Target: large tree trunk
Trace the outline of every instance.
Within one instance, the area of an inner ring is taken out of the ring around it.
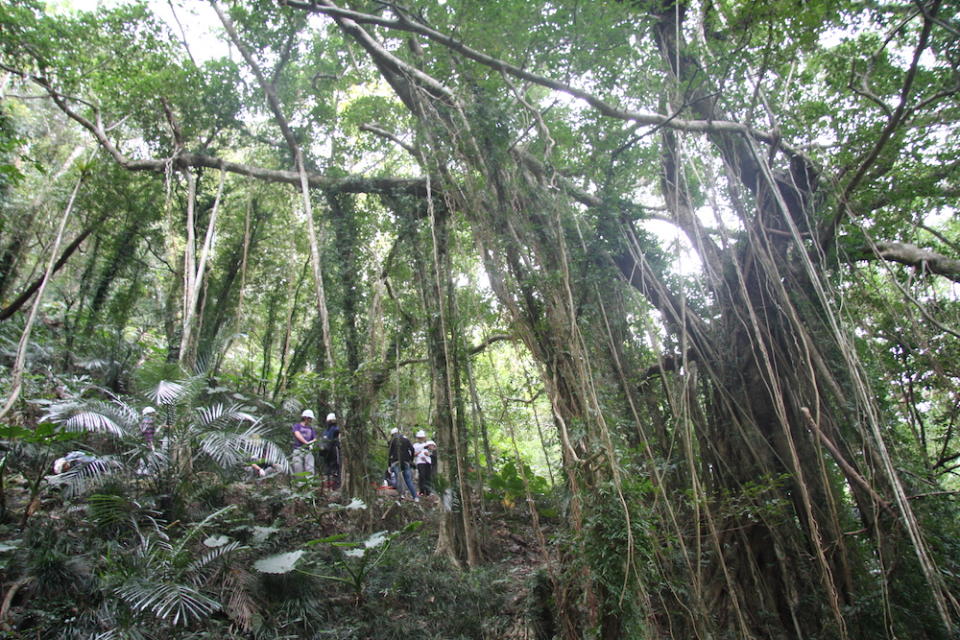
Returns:
[[[448,486],[441,496],[442,517],[437,552],[446,556],[456,565],[478,566],[480,559],[471,494],[466,476],[467,465],[465,440],[462,435],[462,402],[456,401],[460,396],[455,351],[458,338],[456,334],[456,319],[452,317],[454,295],[449,260],[449,221],[445,212],[434,212],[431,206],[430,225],[424,232],[430,236],[422,242],[423,248],[414,252],[424,314],[428,318],[427,331],[427,348],[435,401],[435,411],[433,424],[441,460],[436,471],[446,479]],[[461,411],[458,417],[458,405]]]
[[[346,357],[346,367],[351,377],[338,396],[338,400],[345,411],[345,422],[341,422],[344,467],[343,471],[347,495],[369,501],[372,491],[372,484],[377,478],[371,476],[367,463],[371,444],[370,406],[369,401],[373,398],[363,397],[363,374],[360,370],[360,327],[359,298],[361,291],[358,255],[361,250],[357,235],[359,226],[356,217],[355,201],[347,196],[326,192],[326,200],[329,207],[334,238],[336,272],[340,286],[344,350]]]

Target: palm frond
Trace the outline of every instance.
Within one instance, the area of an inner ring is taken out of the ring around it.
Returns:
[[[120,437],[126,435],[126,432],[122,426],[105,414],[88,411],[84,411],[76,414],[63,423],[64,428],[69,431],[83,431],[104,433],[108,433]]]
[[[122,437],[135,432],[137,423],[137,413],[127,405],[118,401],[113,402],[95,401],[68,400],[52,404],[41,419],[45,422],[59,423],[66,431],[104,433]]]
[[[104,481],[123,469],[122,465],[111,458],[105,457],[96,459],[74,467],[64,473],[47,478],[50,485],[62,487],[65,497],[71,497],[84,494],[102,485]]]
[[[223,588],[225,592],[230,594],[226,606],[225,611],[229,618],[235,622],[243,632],[250,632],[253,627],[253,621],[259,611],[256,601],[251,595],[250,590],[255,581],[253,574],[241,568],[233,567],[228,572],[223,581]]]
[[[210,576],[212,563],[234,551],[244,547],[237,541],[233,541],[224,545],[211,549],[189,564],[187,570],[187,574],[194,585],[198,587],[207,582]]]
[[[290,471],[288,459],[284,450],[275,443],[271,441],[260,439],[247,439],[246,441],[249,445],[249,457],[258,459],[262,459],[271,464],[279,470],[285,473]]]
[[[135,466],[138,475],[142,475],[155,474],[166,468],[170,463],[170,457],[166,451],[161,447],[157,448],[153,448],[139,440],[135,448],[125,453],[131,456],[131,461]]]
[[[220,609],[220,604],[191,585],[167,582],[158,583],[139,579],[128,582],[115,590],[116,595],[136,612],[149,612],[158,618],[175,626],[201,620]]]
[[[222,404],[198,410],[201,415],[201,421],[205,428],[199,439],[201,450],[222,468],[226,468],[243,463],[250,459],[264,459],[283,471],[288,470],[288,464],[284,452],[274,443],[264,438],[269,431],[260,421],[246,411],[246,407],[238,404],[226,409]]]
[[[263,423],[259,422],[249,426],[239,437],[248,459],[262,459],[284,472],[289,472],[289,463],[284,450],[274,442],[266,437],[269,430]]]
[[[97,358],[86,358],[84,359],[79,359],[74,362],[75,366],[88,371],[96,371],[100,372],[109,370],[112,367],[120,366],[120,363],[113,359]]]
[[[236,434],[218,431],[203,434],[199,440],[200,449],[217,464],[220,468],[225,469],[241,464],[247,457],[241,442],[239,442]]]
[[[174,404],[180,400],[186,393],[186,388],[182,383],[172,381],[162,380],[154,388],[147,392],[147,396],[152,400],[158,404],[167,405]]]
[[[140,504],[123,496],[108,494],[93,494],[87,498],[87,513],[90,520],[100,528],[106,528],[120,526],[135,525],[136,514],[142,508]]]
[[[167,536],[164,534],[159,536],[151,536],[142,538],[140,546],[137,549],[135,555],[146,561],[148,565],[152,563],[155,566],[166,564],[167,560],[174,551],[174,547]]]
[[[133,628],[129,629],[113,629],[109,631],[98,634],[92,637],[92,640],[144,640],[153,637],[145,635],[138,629]]]
[[[199,426],[207,429],[226,428],[234,425],[238,422],[256,423],[259,420],[249,412],[247,406],[240,404],[235,404],[228,407],[220,403],[206,407],[198,408],[197,412],[200,418]]]

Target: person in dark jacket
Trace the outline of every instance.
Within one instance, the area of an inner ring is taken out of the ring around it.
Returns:
[[[397,475],[398,492],[402,498],[403,493],[398,479],[402,476],[404,483],[409,491],[412,498],[415,502],[419,502],[419,498],[416,493],[412,479],[412,468],[414,457],[414,451],[412,443],[402,433],[398,428],[394,428],[391,433],[392,436],[388,448],[388,462],[391,468]]]
[[[327,481],[332,489],[337,489],[340,487],[341,467],[340,428],[338,424],[336,415],[331,412],[326,417],[326,429],[323,435],[325,446],[323,452]]]

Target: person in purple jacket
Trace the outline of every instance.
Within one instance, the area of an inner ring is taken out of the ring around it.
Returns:
[[[142,417],[140,427],[141,433],[147,445],[152,449],[154,448],[154,440],[156,431],[155,418],[156,411],[152,406],[147,406],[142,411]]]
[[[294,440],[294,445],[291,463],[292,474],[304,472],[315,473],[315,464],[312,446],[317,438],[317,433],[312,425],[315,415],[311,410],[306,409],[301,414],[300,421],[292,426],[292,432]]]

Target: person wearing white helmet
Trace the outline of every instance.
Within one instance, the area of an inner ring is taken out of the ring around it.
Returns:
[[[315,416],[312,410],[304,409],[301,414],[299,422],[293,425],[292,432],[294,439],[294,447],[291,462],[291,469],[293,474],[308,472],[313,475],[315,468],[315,464],[312,446],[317,438],[316,431],[312,425]]]
[[[434,441],[428,439],[425,431],[421,429],[416,432],[416,441],[413,445],[418,478],[419,495],[424,496],[430,495],[432,491],[433,461],[433,456],[437,447]]]
[[[323,451],[327,482],[330,488],[339,489],[340,485],[341,465],[340,430],[335,413],[330,412],[326,417],[326,429],[323,435],[323,441],[327,444]]]
[[[147,406],[142,410],[142,414],[140,428],[141,433],[146,443],[151,449],[154,448],[154,439],[156,431],[155,419],[156,409],[151,406]]]

